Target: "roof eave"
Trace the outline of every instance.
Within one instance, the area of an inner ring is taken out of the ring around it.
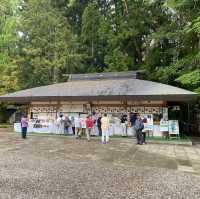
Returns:
[[[102,100],[110,100],[108,101],[115,100],[125,101],[128,100],[145,100],[152,101],[156,100],[169,101],[180,101],[182,102],[193,101],[197,100],[197,94],[193,93],[195,94],[186,94],[166,95],[123,95],[118,95],[102,96],[104,95],[98,96],[39,96],[11,97],[1,96],[0,98],[0,102],[18,102],[22,103],[22,102],[26,103],[34,101],[80,101],[87,100],[85,101]]]

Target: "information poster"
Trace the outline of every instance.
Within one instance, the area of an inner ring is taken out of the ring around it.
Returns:
[[[141,116],[144,122],[144,127],[143,131],[153,131],[153,126],[154,128],[153,123],[153,115],[151,114],[141,114]]]
[[[161,120],[160,123],[160,131],[163,132],[168,132],[169,130],[169,121],[167,120]]]
[[[169,120],[169,134],[178,135],[179,135],[179,127],[178,120]]]

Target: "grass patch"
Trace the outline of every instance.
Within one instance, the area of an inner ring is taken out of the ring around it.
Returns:
[[[73,136],[68,134],[66,135],[62,134],[48,133],[40,133],[30,132],[26,134],[30,135],[41,136],[61,136],[68,137]]]
[[[170,142],[190,142],[190,139],[185,135],[181,135],[180,137],[176,138],[175,137],[166,139],[167,138],[161,137],[155,137],[157,136],[153,137],[146,137],[146,140],[149,141],[159,141],[163,142],[161,141]]]
[[[8,128],[12,126],[13,125],[11,125],[7,123],[1,123],[0,126],[0,128]]]

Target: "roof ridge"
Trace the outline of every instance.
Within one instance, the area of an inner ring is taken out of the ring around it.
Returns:
[[[136,71],[128,71],[112,72],[108,72],[94,73],[90,73],[74,74],[67,74],[65,75],[69,77],[69,81],[73,81],[86,80],[91,80],[108,79],[116,79],[127,78],[131,78],[135,79],[139,78],[141,74],[145,72],[144,70],[138,70]]]

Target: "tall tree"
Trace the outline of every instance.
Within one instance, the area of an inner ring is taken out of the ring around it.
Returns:
[[[94,3],[90,3],[92,4],[88,4],[88,5],[85,9],[82,16],[82,25],[81,36],[80,36],[83,49],[83,50],[86,54],[85,59],[85,64],[89,67],[85,70],[89,71],[93,71],[98,70],[98,67],[103,67],[104,63],[103,62],[102,53],[103,49],[104,41],[99,38],[102,38],[99,33],[103,18],[100,13],[97,7]]]
[[[40,85],[44,85],[65,80],[63,74],[67,73],[71,73],[76,71],[76,67],[79,67],[79,55],[76,54],[76,49],[75,40],[71,32],[69,24],[67,23],[67,19],[53,6],[51,0],[43,0],[39,1],[35,0],[27,0],[23,5],[23,9],[21,14],[19,30],[21,33],[20,44],[19,42],[21,60],[19,62],[19,79],[22,87],[32,87]]]
[[[159,29],[154,33],[152,35],[154,45],[152,45],[149,51],[151,56],[155,55],[155,57],[161,53],[163,58],[159,59],[156,65],[152,65],[152,68],[150,78],[167,83],[184,87],[192,90],[199,91],[199,77],[198,79],[200,63],[198,62],[199,56],[199,37],[198,28],[196,29],[198,18],[200,11],[200,2],[195,0],[189,0],[181,1],[169,0],[161,7],[167,15],[167,23],[160,24]],[[157,60],[154,57],[153,61]]]
[[[0,12],[1,16],[0,21],[0,70],[1,74],[0,79],[0,93],[10,92],[15,90],[18,89],[18,83],[16,75],[17,65],[16,66],[17,45],[17,29],[16,29],[18,14],[18,10],[17,5],[19,4],[19,0],[2,0],[0,6]]]
[[[134,70],[145,68],[149,79],[170,84],[179,86],[200,92],[199,74],[200,66],[199,58],[200,40],[200,0],[102,0],[16,0],[1,0],[0,5],[1,18],[0,19],[0,92],[12,91],[21,88],[25,88],[48,84],[55,82],[65,81],[68,78],[62,74],[71,73]]]
[[[109,44],[109,50],[108,54],[105,58],[106,60],[110,60],[106,63],[108,64],[108,70],[110,70],[109,68],[113,68],[111,70],[115,70],[112,65],[113,61],[119,56],[112,53],[113,51],[117,52],[118,51],[125,61],[124,65],[125,70],[129,69],[130,70],[140,69],[143,64],[143,60],[145,48],[145,39],[150,32],[151,31],[149,27],[150,19],[149,9],[148,4],[144,1],[135,1],[137,0],[131,1],[127,0],[125,1],[114,1],[110,8],[111,10],[109,19],[110,18],[112,30],[112,34],[111,34],[108,42]],[[119,70],[119,68],[117,65],[116,70]],[[120,67],[122,70],[123,66]],[[111,58],[113,54],[113,59]]]

